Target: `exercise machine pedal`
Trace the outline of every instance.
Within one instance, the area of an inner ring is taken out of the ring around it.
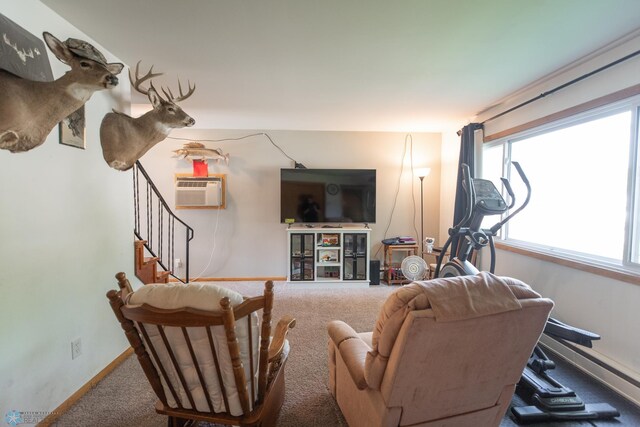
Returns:
[[[511,407],[511,410],[517,422],[524,424],[526,423],[556,421],[577,420],[593,420],[614,418],[620,416],[620,412],[607,403],[597,403],[595,404],[585,404],[584,409],[567,411],[545,411],[536,406]]]
[[[581,398],[571,389],[564,386],[550,376],[547,371],[556,368],[555,363],[549,359],[539,345],[536,346],[516,388],[516,392],[524,401],[529,402],[532,406],[512,407],[511,411],[516,420],[521,423],[575,420],[588,420],[607,419],[619,417],[620,413],[613,407],[606,403],[597,403],[585,404]],[[598,336],[589,332],[590,335]]]

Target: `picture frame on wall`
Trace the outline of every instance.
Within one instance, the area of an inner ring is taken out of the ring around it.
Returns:
[[[66,145],[82,149],[85,149],[85,116],[84,105],[59,123],[60,144]]]

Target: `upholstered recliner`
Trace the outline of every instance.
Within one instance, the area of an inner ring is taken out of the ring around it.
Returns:
[[[274,426],[284,399],[284,367],[289,350],[286,332],[296,324],[292,317],[286,316],[280,320],[271,337],[271,312],[273,304],[273,282],[266,282],[263,296],[247,298],[231,290],[208,284],[157,284],[145,286],[134,292],[124,273],[118,273],[117,277],[121,291],[110,290],[107,295],[112,308],[137,356],[146,376],[159,399],[156,412],[169,416],[169,426],[183,426],[189,419],[244,426]],[[262,319],[257,315],[262,309]]]
[[[475,276],[459,277],[418,282],[400,288],[386,300],[380,312],[373,332],[357,333],[343,321],[333,321],[328,325],[329,341],[328,349],[330,389],[350,427],[363,426],[498,426],[507,409],[522,372],[542,332],[553,305],[551,300],[542,298],[527,285],[518,280],[481,273]]]

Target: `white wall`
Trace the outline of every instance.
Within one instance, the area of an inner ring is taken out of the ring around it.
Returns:
[[[208,147],[221,149],[230,155],[230,165],[210,163],[209,173],[227,173],[227,208],[223,210],[176,210],[178,216],[195,229],[190,276],[219,278],[286,277],[286,225],[280,223],[280,168],[290,168],[294,165],[263,135],[237,141],[217,142],[204,142]],[[372,259],[383,259],[380,241],[386,236],[411,235],[420,237],[420,181],[411,175],[410,144],[404,157],[404,170],[400,178],[406,134],[400,133],[363,132],[268,131],[272,139],[288,155],[309,168],[371,168],[377,170],[377,223],[372,225]],[[413,167],[431,167],[431,174],[424,180],[425,218],[424,235],[438,237],[439,221],[441,134],[417,133],[413,135]],[[140,160],[170,205],[174,207],[174,173],[192,173],[191,162],[171,157],[172,151],[182,147],[183,141],[167,139],[156,146]],[[183,129],[172,132],[171,137],[215,140],[226,138],[236,138],[258,132],[250,130],[197,130]],[[397,205],[391,219],[391,212],[398,188]]]
[[[126,76],[114,91],[94,94],[86,105],[86,150],[60,145],[56,126],[42,146],[25,153],[14,154],[0,149],[0,273],[0,417],[10,410],[44,412],[53,410],[127,348],[126,340],[112,313],[105,295],[108,290],[117,287],[114,276],[120,270],[133,277],[133,223],[131,174],[117,172],[109,168],[102,158],[98,130],[102,116],[113,108],[125,109],[128,104],[129,85]],[[1,13],[39,38],[45,29],[64,41],[68,36],[92,41],[36,0],[2,1]],[[82,339],[82,356],[72,361],[70,342],[78,337]],[[60,77],[68,68],[49,53],[54,77]],[[118,61],[108,51],[95,44],[110,61]]]
[[[622,370],[640,379],[640,342],[637,338],[637,332],[640,328],[640,312],[637,305],[640,300],[640,286],[614,280],[575,269],[499,250],[497,257],[497,273],[519,278],[530,284],[543,295],[552,298],[556,303],[552,316],[572,325],[599,333],[602,339],[593,343],[596,355],[616,365]],[[486,124],[485,135],[491,134],[547,115],[639,83],[640,69],[640,58],[636,57],[521,109]],[[487,112],[474,121],[481,121],[499,112],[592,70],[599,68],[640,48],[640,37],[636,35],[622,43],[555,74],[548,79],[530,87],[507,100],[498,108]]]

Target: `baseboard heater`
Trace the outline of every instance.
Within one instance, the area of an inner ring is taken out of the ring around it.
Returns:
[[[634,378],[596,357],[577,346],[567,341],[549,336],[549,338],[559,343],[595,364],[615,375],[627,382],[640,389],[640,381]],[[564,356],[551,347],[543,343],[542,344],[546,349],[563,358]]]
[[[549,356],[560,357],[564,360],[598,381],[611,390],[636,405],[640,407],[640,379],[632,374],[627,373],[603,359],[599,358],[595,355],[567,341],[543,334],[539,343],[545,350],[550,352]]]

